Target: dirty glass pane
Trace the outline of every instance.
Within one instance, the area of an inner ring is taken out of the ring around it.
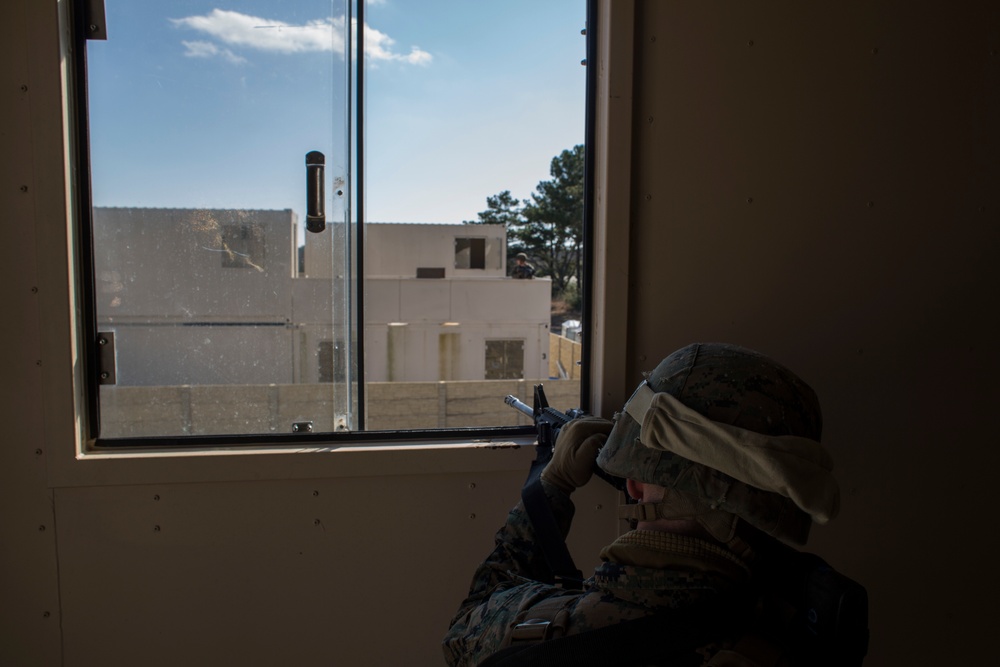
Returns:
[[[525,220],[515,212],[533,201],[540,182],[552,180],[551,160],[584,142],[586,55],[585,0],[506,0],[502,2],[388,0],[367,3],[365,211],[365,416],[368,429],[482,427],[525,424],[523,417],[502,401],[510,393],[530,403],[534,384],[543,383],[551,404],[561,410],[579,406],[579,375],[560,372],[556,329],[579,302],[560,308],[571,289],[559,290],[552,264],[572,265],[578,251],[555,234],[555,227],[580,226],[583,212],[564,204],[581,200],[582,182],[549,192],[544,207],[539,202],[534,232],[513,223]],[[514,280],[510,274],[516,253],[523,250],[537,269],[534,280]],[[487,200],[507,191],[519,203],[484,218],[479,213],[491,210]]]
[[[88,42],[96,306],[102,364],[113,369],[100,386],[101,437],[284,433],[300,430],[331,431],[352,426],[348,308],[350,264],[347,252],[348,122],[349,15],[345,1],[295,0],[256,2],[106,0],[108,40]],[[306,152],[325,154],[325,231],[306,232]]]
[[[585,0],[470,2],[459,0],[368,0],[364,1],[363,137],[355,132],[358,81],[348,49],[357,43],[358,0],[106,0],[108,40],[87,43],[97,323],[101,336],[100,434],[103,438],[503,426],[525,422],[502,401],[510,393],[530,401],[532,384],[544,381],[551,404],[564,409],[579,405],[579,384],[576,343],[555,334],[578,310],[578,271],[568,270],[581,250],[554,230],[580,227],[581,182],[545,189],[542,184],[555,178],[554,158],[566,152],[580,158],[585,116]],[[324,154],[325,229],[315,234],[307,206],[306,155],[314,150]],[[525,252],[537,271],[530,281],[510,277],[516,253]],[[487,370],[497,341],[519,341],[516,350],[500,349],[500,370]],[[363,300],[358,298],[356,246],[363,239]],[[504,191],[509,195],[497,211],[488,202]],[[534,232],[527,228],[526,206],[533,206]]]

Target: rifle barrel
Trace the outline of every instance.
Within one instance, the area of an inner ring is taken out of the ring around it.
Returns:
[[[506,404],[524,414],[530,418],[534,419],[534,412],[532,408],[512,395],[507,395],[504,400]]]

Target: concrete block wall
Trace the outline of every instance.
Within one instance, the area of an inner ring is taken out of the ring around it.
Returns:
[[[579,363],[582,358],[582,344],[559,335],[550,334],[549,363],[549,377],[557,377],[572,380],[579,380],[581,376],[581,367]]]
[[[335,383],[316,384],[262,385],[236,386],[218,385],[148,387],[108,386],[101,388],[103,437],[110,438],[191,435],[274,433],[292,432],[292,424],[312,421],[314,430],[324,432],[337,431],[338,423],[334,408],[334,392],[339,390]],[[368,383],[366,387],[368,430],[424,429],[526,425],[530,420],[504,403],[504,396],[513,395],[531,405],[534,384],[542,383],[551,406],[564,411],[579,406],[580,380],[499,380],[490,381]]]

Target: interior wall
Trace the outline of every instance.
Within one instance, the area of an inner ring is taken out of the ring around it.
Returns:
[[[988,498],[1000,459],[991,419],[998,400],[997,254],[1000,248],[1000,5],[990,0],[939,3],[902,1],[800,2],[670,2],[636,1],[627,353],[630,383],[673,350],[693,341],[728,341],[763,351],[790,366],[817,390],[825,412],[825,442],[835,458],[843,499],[840,518],[814,530],[810,547],[868,587],[871,598],[871,665],[963,664],[989,660],[988,638],[999,617],[991,601],[1000,590],[993,552]]]
[[[77,302],[81,285],[75,274],[74,154],[73,99],[64,95],[72,70],[66,0],[12,0],[4,5],[10,33],[0,43],[0,208],[6,216],[0,231],[0,292],[8,325],[0,328],[0,364],[5,382],[0,409],[4,437],[0,450],[0,666],[319,665],[443,665],[440,643],[479,563],[493,549],[493,536],[517,498],[533,454],[530,440],[387,444],[188,450],[94,451],[86,438],[85,368]],[[603,484],[579,492],[577,519],[569,544],[581,568],[590,569],[617,529],[615,492]]]
[[[990,554],[989,492],[999,457],[988,421],[997,400],[994,305],[998,283],[989,263],[998,252],[998,125],[1000,66],[997,6],[988,0],[956,2],[727,3],[614,0],[601,16],[635,16],[625,40],[612,38],[605,66],[626,62],[635,85],[614,81],[604,102],[616,132],[628,127],[632,141],[609,142],[602,204],[627,213],[598,231],[615,259],[619,239],[628,239],[624,260],[604,269],[615,317],[599,322],[607,364],[597,387],[606,413],[663,355],[693,340],[728,340],[770,353],[800,373],[820,394],[843,493],[842,516],[815,531],[810,547],[870,589],[873,638],[869,666],[987,662],[997,611],[989,603],[1000,588]],[[245,452],[78,457],[79,387],[67,219],[71,221],[59,14],[67,0],[13,0],[4,6],[9,30],[0,44],[0,201],[7,218],[0,231],[0,290],[9,323],[0,330],[0,363],[6,383],[0,408],[5,436],[0,458],[0,665],[235,664],[440,664],[437,642],[522,481],[530,452],[522,446],[388,451]],[[582,568],[614,531],[613,498],[596,486],[581,494],[572,545]]]

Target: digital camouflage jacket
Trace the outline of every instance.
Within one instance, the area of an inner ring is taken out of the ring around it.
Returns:
[[[467,598],[462,602],[442,645],[449,666],[474,666],[521,637],[531,640],[533,627],[545,628],[546,638],[577,634],[645,616],[658,611],[688,609],[732,591],[749,577],[749,568],[733,554],[717,544],[700,539],[649,531],[630,531],[601,551],[602,562],[580,590],[567,590],[535,580],[545,578],[548,569],[535,542],[529,519],[520,503],[509,514],[506,525],[497,532],[495,549],[477,569]],[[546,484],[546,491],[565,536],[574,512],[573,504],[565,494]],[[700,647],[701,664],[706,664],[712,655],[732,642]],[[531,624],[534,619],[550,620],[548,624]]]

